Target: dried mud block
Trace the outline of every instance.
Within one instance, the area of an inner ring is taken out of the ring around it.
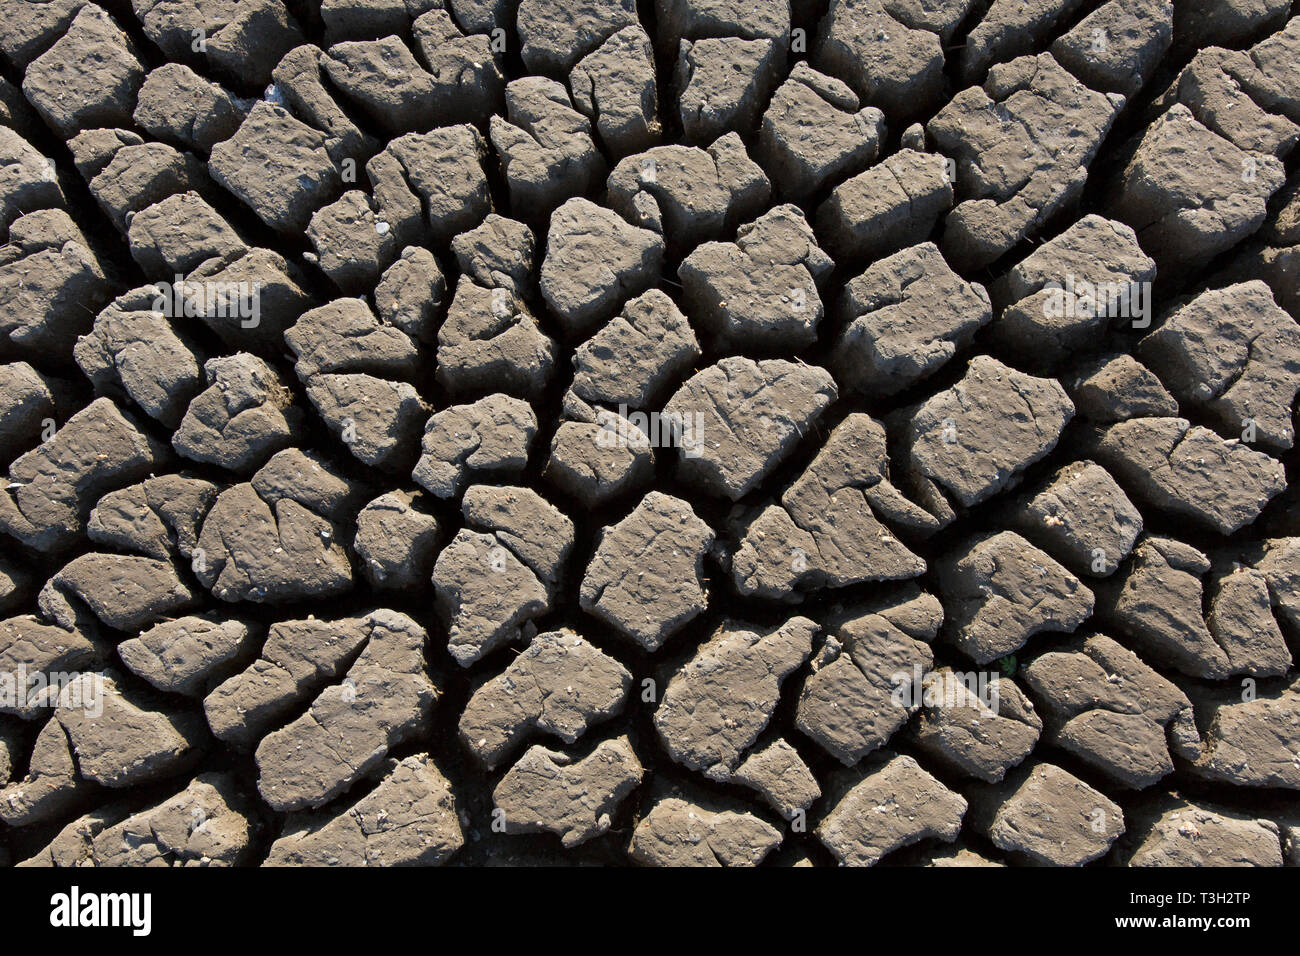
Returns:
[[[302,412],[294,404],[293,394],[273,368],[256,356],[242,353],[208,360],[204,366],[208,387],[193,399],[173,435],[172,446],[182,455],[194,461],[213,464],[235,472],[246,473],[256,470],[276,452],[290,445],[301,430]]]
[[[725,231],[757,216],[767,204],[772,186],[760,167],[750,159],[738,134],[728,133],[704,149],[682,145],[657,146],[619,161],[607,180],[608,205],[633,224],[660,232],[667,241],[687,251],[703,241],[720,237]]]
[[[1289,671],[1293,663],[1292,656],[1273,610],[1268,575],[1263,571],[1234,562],[1216,570],[1207,589],[1209,600],[1206,624],[1215,640],[1226,652],[1233,672],[1258,677],[1283,676]]]
[[[223,681],[204,698],[204,713],[214,736],[240,750],[251,750],[267,732],[284,723],[287,718],[348,669],[366,644],[372,630],[368,618],[346,618],[329,621],[313,618],[272,623],[258,659],[243,671]]]
[[[397,239],[390,224],[372,207],[366,194],[358,190],[350,190],[334,202],[313,212],[306,231],[314,249],[314,261],[338,288],[346,292],[357,292],[373,287],[386,267],[396,258],[398,250]]]
[[[509,477],[520,474],[526,465],[530,446],[537,429],[536,416],[526,402],[503,395],[492,395],[469,405],[455,406],[436,413],[429,418],[422,441],[422,455],[412,474],[415,481],[436,496],[447,499],[457,496],[472,478]]]
[[[37,681],[43,681],[48,688],[53,674],[90,669],[103,664],[105,650],[92,628],[84,626],[85,622],[62,623],[28,614],[0,621],[0,661],[5,677],[0,684],[6,691],[5,699],[0,700],[0,713],[11,715],[25,721],[32,721],[44,716],[43,700],[31,692],[40,690]],[[26,693],[18,693],[15,676],[21,668],[35,680]]]
[[[1120,786],[1137,789],[1149,787],[1173,771],[1174,740],[1185,722],[1191,719],[1191,703],[1180,689],[1150,668],[1135,653],[1103,634],[1075,638],[1034,658],[1022,670],[1023,679],[1046,723],[1049,739]]]
[[[574,105],[591,120],[606,150],[617,159],[653,146],[661,134],[657,103],[657,87],[653,50],[649,37],[638,23],[620,29],[573,65],[568,78]]]
[[[276,93],[290,112],[328,137],[326,147],[337,161],[350,158],[359,163],[363,157],[372,155],[380,146],[375,140],[356,126],[326,87],[321,60],[323,51],[311,45],[302,45],[287,52],[275,67],[272,76]]]
[[[879,259],[903,248],[924,242],[953,203],[953,190],[944,157],[905,148],[889,156],[876,165],[838,185],[816,211],[816,228],[822,243],[834,256],[854,261]]]
[[[103,495],[92,510],[87,525],[87,536],[92,542],[123,551],[164,559],[177,555],[190,560],[195,548],[202,518],[220,489],[212,482],[177,474],[164,474]]]
[[[1176,49],[1182,49],[1211,44],[1236,47],[1253,37],[1264,35],[1287,19],[1288,6],[1278,0],[1225,0],[1193,0],[1187,3],[1180,3],[1175,10],[1174,33]]]
[[[613,315],[626,299],[641,294],[658,281],[662,266],[665,242],[656,232],[631,225],[611,211],[582,198],[572,198],[552,212],[539,279],[540,293],[568,335],[582,338]]]
[[[306,228],[313,211],[335,198],[342,185],[340,173],[328,151],[329,137],[299,121],[283,108],[263,101],[255,105],[234,135],[213,147],[208,166],[214,180],[251,208],[266,225],[281,232],[300,233]]]
[[[856,94],[843,82],[813,70],[806,62],[796,63],[787,80],[778,88],[762,117],[757,156],[774,181],[781,197],[795,202],[806,199],[845,175],[859,173],[877,158],[885,133],[884,113],[872,106],[862,106]]]
[[[385,271],[373,293],[375,311],[382,320],[402,331],[415,342],[428,342],[434,340],[436,334],[434,327],[445,299],[446,280],[438,262],[431,252],[421,247],[408,246],[402,250],[400,257]]]
[[[563,77],[583,57],[595,50],[611,36],[638,23],[636,4],[631,0],[580,0],[565,2],[558,0],[521,0],[518,6],[517,27],[522,45],[520,53],[528,72]]]
[[[865,104],[881,108],[896,123],[927,113],[938,103],[944,88],[945,47],[950,45],[959,24],[965,19],[973,4],[964,0],[932,7],[880,0],[832,0],[819,28],[811,63],[818,69],[840,79],[850,85]]]
[[[1276,450],[1290,449],[1294,441],[1293,407],[1300,384],[1300,331],[1292,317],[1276,305],[1268,287],[1263,282],[1253,281],[1203,293],[1170,315],[1161,327],[1139,342],[1138,357],[1157,374],[1182,405],[1206,413],[1226,435],[1254,440],[1247,435],[1252,431],[1261,444]]]
[[[795,819],[800,812],[805,812],[821,795],[821,789],[816,779],[793,746],[783,739],[778,738],[765,746],[754,748],[732,775],[732,781],[756,790],[771,807],[787,819]]]
[[[490,140],[499,155],[513,205],[534,215],[544,215],[561,204],[566,198],[587,193],[606,173],[606,165],[592,138],[592,122],[575,108],[564,86],[553,80],[534,76],[512,81],[506,88],[506,118],[493,114],[490,124]]]
[[[132,43],[106,12],[97,6],[87,3],[78,12],[59,39],[26,67],[22,86],[24,94],[43,120],[66,140],[86,128],[129,126],[139,90],[145,78],[145,71]]]
[[[574,632],[568,629],[537,634],[502,673],[476,687],[460,718],[458,731],[462,743],[486,768],[496,767],[522,743],[539,735],[555,736],[567,744],[575,743],[590,727],[622,713],[631,680],[629,671]]]
[[[1178,414],[1178,405],[1153,372],[1127,354],[1120,352],[1107,352],[1080,363],[1074,375],[1065,377],[1063,383],[1081,418],[1103,425],[1140,417],[1172,417]]]
[[[1100,792],[1053,764],[1039,763],[1017,781],[1010,781],[972,796],[970,822],[977,831],[985,835],[1001,850],[1033,865],[1060,866],[1080,866],[1104,856],[1125,829],[1125,817],[1120,807]]]
[[[854,780],[842,782],[838,792],[828,795],[835,805],[816,827],[816,836],[843,866],[874,866],[888,853],[926,839],[939,839],[950,843],[958,836],[968,801],[946,788],[911,757],[898,755]]]
[[[953,507],[970,508],[1017,484],[1021,472],[1051,452],[1074,413],[1073,404],[1056,380],[1027,375],[984,355],[972,359],[962,380],[903,414],[900,441],[901,461],[905,475],[922,494],[917,499],[945,524],[955,514]]]
[[[494,805],[501,811],[505,834],[549,832],[560,836],[562,847],[573,848],[608,831],[619,805],[641,781],[644,770],[626,737],[603,741],[585,757],[578,759],[538,746],[531,747],[505,775],[493,791]]]
[[[1136,843],[1126,861],[1127,866],[1151,867],[1230,866],[1283,866],[1279,826],[1272,821],[1219,811],[1184,800],[1175,800],[1166,810],[1138,822],[1145,833]]]
[[[730,356],[689,378],[664,406],[664,414],[680,422],[682,455],[677,467],[680,479],[709,493],[735,500],[744,496],[791,454],[798,442],[814,425],[839,392],[830,374],[819,367],[773,359],[760,361]]]
[[[1143,252],[1131,227],[1096,215],[1088,215],[1033,251],[994,283],[990,291],[1001,311],[990,329],[993,344],[1033,368],[1047,368],[1074,360],[1078,353],[1086,350],[1112,327],[1127,324],[1136,329],[1148,328],[1152,321],[1151,283],[1156,274],[1156,262]]]
[[[1080,21],[1074,28],[1053,42],[1051,50],[1058,61],[1093,89],[1122,94],[1131,101],[1151,79],[1169,48],[1173,38],[1174,4],[1168,0],[1109,0]]]
[[[1112,214],[1133,227],[1143,248],[1151,251],[1158,264],[1162,278],[1185,277],[1257,230],[1264,221],[1268,198],[1282,186],[1285,176],[1278,159],[1270,155],[1245,151],[1198,122],[1187,107],[1177,103],[1145,130],[1126,165],[1116,178],[1109,207]]]
[[[1153,662],[1195,677],[1221,679],[1232,673],[1229,657],[1210,632],[1203,619],[1204,593],[1203,580],[1212,566],[1206,556],[1190,546],[1169,538],[1150,536],[1139,543],[1124,571],[1099,588],[1099,617],[1130,638],[1133,645]]]
[[[622,406],[634,410],[654,407],[669,386],[678,381],[702,354],[692,327],[673,301],[660,290],[650,290],[626,303],[621,312],[576,349],[573,358],[574,374],[571,392],[581,400],[615,408]]]
[[[96,312],[112,298],[112,286],[101,262],[68,216],[59,209],[45,209],[21,215],[10,224],[9,241],[0,254],[0,346],[10,355],[37,362],[53,356],[66,361],[79,335],[89,332]],[[23,202],[28,194],[19,184],[18,199]]]
[[[0,50],[15,69],[21,72],[34,59],[56,42],[64,33],[80,10],[87,5],[86,0],[49,0],[49,2],[27,2],[8,10],[0,34]]]
[[[1293,680],[1276,691],[1263,692],[1250,701],[1238,689],[1191,692],[1200,740],[1188,748],[1189,772],[1195,777],[1236,787],[1268,787],[1289,790],[1300,789],[1300,770],[1294,757],[1300,746],[1300,692]]]
[[[434,78],[434,94],[440,124],[475,121],[500,108],[505,84],[494,38],[481,33],[463,33],[447,10],[431,9],[416,18],[412,24],[414,41],[423,65]]]
[[[708,242],[696,248],[677,269],[688,310],[703,329],[712,334],[728,349],[789,352],[812,344],[824,311],[818,287],[828,278],[834,264],[818,246],[815,235],[797,206],[782,204],[740,228],[734,243]]]
[[[992,319],[989,295],[982,285],[967,282],[953,272],[934,243],[925,242],[880,260],[846,284],[834,309],[844,328],[836,345],[832,367],[839,381],[860,395],[886,396],[898,393],[937,371],[970,343],[976,332]]]
[[[747,132],[753,128],[778,81],[786,51],[785,42],[764,38],[749,39],[729,36],[680,41],[673,86],[678,92],[678,116],[687,141],[699,144],[709,143],[729,131]]]
[[[522,296],[504,286],[488,289],[462,274],[446,317],[437,334],[437,380],[454,396],[470,396],[485,392],[500,391],[530,399],[539,399],[555,370],[557,344],[541,328]]]
[[[0,789],[0,819],[13,828],[49,822],[76,812],[83,807],[94,787],[79,774],[66,732],[56,717],[50,717],[36,736],[29,758],[25,776]]]
[[[38,442],[49,420],[55,422],[66,416],[67,397],[65,393],[65,383],[51,376],[44,375],[27,362],[0,363],[0,458],[7,462]]]
[[[782,684],[812,653],[812,640],[819,627],[809,619],[796,617],[772,631],[756,630],[735,622],[726,622],[668,682],[654,717],[655,728],[666,750],[676,762],[715,781],[726,782],[765,729],[779,703]]]
[[[202,77],[183,64],[169,63],[150,71],[139,91],[133,115],[135,123],[156,137],[179,147],[206,154],[218,143],[234,135],[250,108],[250,103],[233,95],[221,86]]]
[[[714,544],[714,532],[685,501],[659,492],[650,492],[626,518],[602,530],[598,544],[582,580],[579,599],[580,607],[648,651],[656,651],[670,636],[704,611],[707,605],[703,574],[703,558]]]
[[[197,595],[170,560],[133,555],[93,553],[78,556],[54,574],[45,585],[40,596],[41,605],[47,608],[64,607],[71,601],[83,605],[101,623],[116,630],[130,633],[195,607]],[[57,616],[68,615],[68,622],[75,620],[73,608],[56,612]]]
[[[519,641],[534,631],[531,621],[551,611],[561,575],[574,539],[573,521],[536,493],[526,488],[477,486],[466,492],[461,509],[468,524],[439,555],[432,575],[436,609],[447,630],[448,651],[461,667],[468,667],[501,646]]]
[[[398,490],[384,494],[365,505],[358,514],[356,534],[353,544],[361,563],[362,570],[372,587],[397,591],[409,591],[422,585],[432,574],[436,541],[440,530],[437,518],[425,510],[428,506],[426,497],[418,493]]]
[[[160,47],[169,60],[191,61],[196,32],[204,41],[202,52],[209,67],[215,71],[223,83],[233,83],[260,88],[269,82],[274,68],[284,55],[304,41],[302,29],[280,0],[242,0],[238,3],[207,4],[197,0],[131,0],[131,5],[148,38]]]
[[[1038,742],[1043,725],[1028,698],[1010,678],[993,675],[981,687],[980,678],[987,675],[954,672],[946,667],[926,674],[915,691],[919,697],[920,713],[910,735],[927,755],[956,772],[991,783],[999,782],[1010,769],[1024,761]]]
[[[922,574],[926,563],[901,542],[891,528],[922,534],[937,526],[926,512],[903,496],[889,481],[884,427],[863,413],[852,413],[832,431],[818,455],[775,504],[760,509],[738,527],[740,542],[731,557],[731,576],[740,594],[795,602],[806,592],[873,581],[907,579]]]
[[[1135,418],[1117,423],[1099,434],[1090,455],[1107,468],[1141,504],[1192,520],[1222,534],[1230,534],[1253,522],[1265,505],[1287,486],[1280,462],[1235,440],[1226,441],[1205,427],[1191,425],[1185,418]]]
[[[90,189],[97,202],[119,231],[126,232],[136,213],[173,195],[207,188],[207,180],[202,163],[192,155],[181,152],[163,143],[145,143],[137,145],[127,145],[116,151],[109,162],[90,182]]]
[[[82,674],[76,679],[82,686],[82,701],[94,701],[94,707],[58,707],[53,718],[63,727],[70,751],[76,757],[76,771],[81,778],[112,789],[126,788],[180,774],[190,768],[201,755],[205,737],[201,720],[191,712],[171,708],[127,689],[119,679],[110,674]]]
[[[1035,236],[1054,215],[1077,202],[1088,176],[1089,167],[1125,101],[1120,94],[1094,92],[1062,68],[1049,53],[1020,58],[993,68],[983,86],[964,89],[925,126],[928,138],[955,163],[955,186],[958,202],[945,224],[942,246],[946,256],[964,270],[989,265],[1027,237]]]
[[[654,455],[647,437],[638,429],[611,411],[599,414],[599,423],[562,422],[554,435],[543,477],[575,499],[594,507],[603,505],[644,487],[654,479]]]
[[[535,254],[535,238],[528,226],[520,222],[492,213],[473,229],[458,235],[452,241],[451,247],[463,275],[471,277],[478,285],[488,288],[507,288],[520,295],[530,288]]]
[[[65,202],[54,162],[43,155],[14,130],[0,126],[0,222],[6,231],[18,217],[38,209],[63,207]]]
[[[514,22],[514,16],[517,6],[512,0],[448,0],[447,6],[453,14],[456,21],[465,29],[472,32],[489,32],[496,28],[505,28]]]
[[[126,231],[132,257],[146,274],[161,277],[187,273],[212,259],[223,263],[233,262],[250,251],[238,232],[198,193],[188,190],[171,194],[131,215]]]
[[[1142,516],[1108,472],[1093,462],[1079,461],[1061,468],[1039,489],[1027,495],[1013,506],[1009,522],[1013,528],[1061,561],[1075,573],[1095,577],[1105,577],[1113,574],[1132,549],[1143,527]]]
[[[1279,618],[1293,628],[1300,625],[1300,565],[1295,562],[1300,555],[1300,539],[1292,537],[1268,540],[1264,542],[1253,566],[1264,575],[1269,591],[1273,607]]]
[[[382,39],[346,41],[333,44],[325,52],[320,62],[331,82],[356,109],[389,135],[427,131],[439,123],[446,111],[440,102],[439,92],[446,96],[446,91],[439,89],[434,77],[424,70],[406,44],[397,36],[390,35]]]
[[[978,83],[985,77],[990,66],[1032,53],[1043,46],[1053,35],[1061,32],[1085,5],[1081,0],[1038,0],[1028,3],[1017,3],[1012,0],[994,0],[969,32],[958,62],[960,76],[969,83]]]
[[[135,483],[167,462],[170,454],[132,422],[108,398],[98,398],[66,421],[52,438],[13,461],[9,467],[9,483],[0,499],[0,529],[29,547],[46,554],[72,545],[83,531],[92,506],[104,493]]]
[[[19,866],[51,867],[242,866],[252,862],[257,823],[248,797],[232,774],[208,773],[199,775],[180,792],[152,807],[129,815],[125,805],[112,805],[85,815],[64,827],[50,844]]]
[[[349,557],[339,541],[338,524],[341,500],[351,494],[350,486],[320,463],[292,448],[276,454],[249,482],[233,485],[221,492],[204,519],[198,543],[203,559],[193,561],[195,576],[221,601],[283,602],[336,595],[352,589],[353,573]],[[312,473],[312,484],[303,487],[304,472]]]
[[[636,824],[628,850],[632,860],[643,865],[675,867],[682,866],[757,866],[781,841],[781,833],[755,815],[731,810],[714,810],[677,797],[668,797],[659,801]]]
[[[947,639],[981,666],[1018,651],[1032,637],[1041,633],[1073,632],[1091,615],[1094,602],[1092,592],[1064,567],[1011,531],[986,536],[957,550],[942,561],[938,568],[947,620]]]
[[[831,633],[814,656],[800,691],[795,714],[795,726],[822,749],[849,768],[888,742],[922,703],[916,683],[934,664],[929,644],[938,632],[944,615],[938,600],[913,585],[905,585],[898,597],[846,610],[827,623]]]
[[[695,39],[703,37],[736,36],[750,39],[759,37],[773,39],[785,38],[790,30],[791,10],[787,0],[656,0],[655,11],[659,38],[665,49],[676,50],[681,39]]]
[[[327,43],[333,44],[343,40],[371,39],[400,33],[407,28],[409,21],[406,3],[402,0],[323,0],[320,6],[320,15],[325,27]]]
[[[424,649],[427,636],[423,628],[401,613],[380,609],[367,616],[368,641],[341,683],[329,686],[317,696],[306,713],[282,729],[267,735],[257,747],[258,789],[266,803],[281,812],[320,807],[384,764],[387,753],[425,730],[438,690],[425,671]]]
[[[216,684],[252,647],[257,632],[237,619],[217,620],[212,617],[184,616],[159,622],[119,645],[117,649],[125,667],[160,691],[194,697],[203,697],[206,689]]]
[[[430,408],[412,385],[366,374],[318,374],[308,383],[306,391],[309,400],[331,433],[336,435],[354,457],[363,464],[385,471],[396,473],[408,472],[419,455],[417,441],[424,431]]]
[[[1251,53],[1212,47],[1199,52],[1153,105],[1153,109],[1166,108],[1176,103],[1185,105],[1198,122],[1243,150],[1271,154],[1284,161],[1300,137],[1293,96],[1278,97],[1273,88],[1279,79],[1283,85],[1294,81],[1294,68],[1277,71],[1272,64],[1256,62]],[[1300,31],[1287,44],[1293,49],[1300,44]]]
[[[401,329],[381,322],[361,298],[342,298],[306,312],[285,333],[285,341],[296,357],[295,370],[300,380],[306,383],[320,373],[362,373],[403,378],[415,372],[419,354],[414,344]]]
[[[255,248],[233,262],[210,258],[187,277],[184,287],[186,316],[193,314],[216,334],[231,352],[250,351],[268,357],[283,356],[282,334],[305,311],[318,304],[306,289],[307,281],[298,268],[277,253],[261,248]]]
[[[924,859],[923,866],[937,868],[1001,867],[1005,864],[992,860],[960,844],[943,846],[927,854]]]
[[[191,399],[202,389],[204,379],[195,350],[177,335],[166,315],[152,309],[161,289],[146,287],[117,299],[96,317],[92,329],[77,340],[72,356],[99,394],[129,399],[141,410],[170,428],[178,424]],[[56,394],[42,381],[39,394],[50,396],[46,413],[34,416],[35,430],[19,424],[29,412],[27,402],[15,395],[8,405],[16,434],[26,434],[33,438],[46,417],[56,421]],[[22,362],[4,368],[21,368]],[[9,425],[0,425],[1,434]]]
[[[384,772],[375,789],[337,815],[308,814],[287,824],[271,848],[264,866],[436,866],[447,862],[464,845],[464,836],[458,813],[457,802],[451,786],[430,757],[421,755],[386,761]]]
[[[374,184],[378,211],[396,232],[399,241],[407,242],[405,228],[399,226],[405,215],[399,207],[390,212],[385,204],[389,201],[379,187],[393,161],[397,164],[394,188],[406,190],[406,203],[414,202],[415,216],[421,216],[433,240],[441,244],[479,224],[491,209],[488,186],[483,164],[487,146],[478,130],[467,124],[438,128],[426,133],[408,133],[393,140],[366,167]]]

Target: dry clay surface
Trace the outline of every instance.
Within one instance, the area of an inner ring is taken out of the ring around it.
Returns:
[[[1300,864],[1300,459],[1295,448],[1300,367],[1300,16],[1279,0],[6,0],[0,32],[0,865],[1235,865]]]

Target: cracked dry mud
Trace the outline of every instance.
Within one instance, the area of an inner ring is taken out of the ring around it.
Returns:
[[[9,0],[0,21],[0,817],[0,865],[1289,865],[1300,865],[1300,459],[1295,448],[1300,356],[1300,18],[1284,0],[494,0]]]

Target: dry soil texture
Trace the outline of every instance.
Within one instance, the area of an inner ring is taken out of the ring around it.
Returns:
[[[1300,361],[1300,19],[1283,0],[102,0],[6,0],[0,22],[0,527],[0,863],[7,865],[600,864],[701,865],[1281,865],[1300,863],[1300,460],[1295,447]]]

